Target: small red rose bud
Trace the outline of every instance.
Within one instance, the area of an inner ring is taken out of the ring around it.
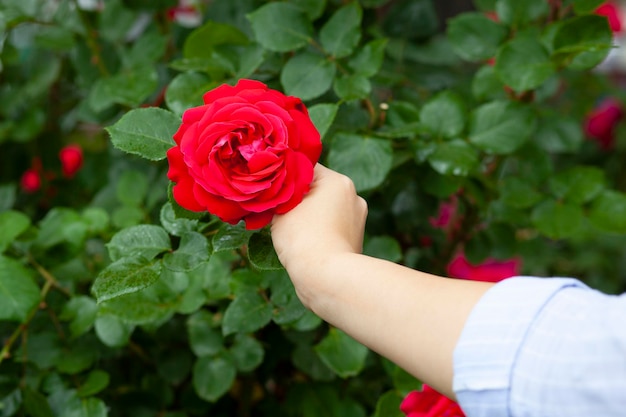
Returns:
[[[20,185],[23,191],[30,194],[38,191],[41,187],[41,179],[40,175],[38,171],[32,168],[30,168],[24,172],[22,176],[20,181]]]
[[[71,178],[79,171],[82,166],[83,162],[83,156],[82,149],[77,145],[67,145],[59,151],[59,158],[61,162],[62,166],[62,170],[63,176],[67,178]]]
[[[608,1],[598,7],[595,12],[598,15],[604,16],[607,18],[609,25],[611,29],[614,33],[618,33],[622,31],[622,17],[620,8],[618,3],[613,1]]]

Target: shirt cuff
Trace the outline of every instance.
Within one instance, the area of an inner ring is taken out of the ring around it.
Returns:
[[[567,287],[586,287],[582,282],[571,278],[552,278],[516,277],[501,281],[486,292],[471,312],[465,325],[454,352],[454,373],[453,388],[459,403],[466,414],[473,417],[508,416],[511,379],[512,370],[520,348],[530,327],[543,308],[556,293]]]

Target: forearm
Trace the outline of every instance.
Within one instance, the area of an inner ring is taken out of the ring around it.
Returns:
[[[316,265],[308,265],[297,272],[290,271],[300,296],[308,307],[325,320],[343,330],[368,347],[391,360],[412,374],[448,396],[452,396],[453,351],[469,313],[478,300],[492,284],[446,279],[410,269],[390,262],[358,254],[343,253],[324,259],[318,259]],[[299,289],[298,282],[310,283],[304,290]]]

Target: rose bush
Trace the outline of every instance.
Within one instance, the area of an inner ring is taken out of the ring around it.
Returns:
[[[322,151],[320,136],[310,119],[306,108],[299,98],[286,96],[278,91],[269,89],[261,82],[250,80],[240,80],[234,87],[223,85],[204,94],[204,105],[184,111],[182,125],[173,137],[177,145],[167,152],[169,164],[168,177],[174,182],[173,197],[183,207],[192,211],[207,211],[232,224],[236,224],[243,219],[248,229],[258,229],[270,223],[273,215],[287,212],[301,201],[313,178],[313,169]]]
[[[492,278],[493,268],[521,274],[575,276],[606,293],[626,290],[626,205],[626,129],[616,109],[624,109],[623,61],[613,44],[624,32],[613,32],[597,0],[485,0],[445,2],[430,0],[180,0],[1,0],[0,13],[0,189],[0,416],[165,417],[237,416],[308,417],[402,417],[401,400],[422,383],[304,309],[272,249],[268,228],[247,230],[266,221],[272,211],[284,210],[301,198],[318,145],[299,148],[296,138],[314,139],[307,113],[324,145],[318,161],[351,177],[370,208],[364,243],[365,253],[433,273]],[[587,117],[608,96],[615,107],[588,131]],[[236,120],[208,124],[210,116],[230,117],[225,107],[239,107]],[[234,86],[242,80],[270,102],[265,104]],[[293,185],[293,192],[272,194],[281,178]],[[221,85],[221,93],[204,102],[203,94]],[[245,173],[244,178],[221,174],[228,167]],[[253,172],[265,163],[278,169],[272,173]],[[611,145],[605,148],[592,140],[594,131]],[[231,198],[216,202],[217,190]],[[204,211],[216,205],[218,216]]]

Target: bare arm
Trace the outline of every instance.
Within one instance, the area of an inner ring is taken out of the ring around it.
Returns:
[[[329,323],[341,329],[368,347],[393,361],[418,378],[452,399],[453,351],[469,313],[478,300],[492,284],[442,278],[361,254],[364,227],[368,206],[355,192],[352,182],[346,177],[318,164],[310,192],[301,204],[285,215],[276,215],[272,225],[272,239],[279,257],[293,282],[299,297],[306,306]]]

